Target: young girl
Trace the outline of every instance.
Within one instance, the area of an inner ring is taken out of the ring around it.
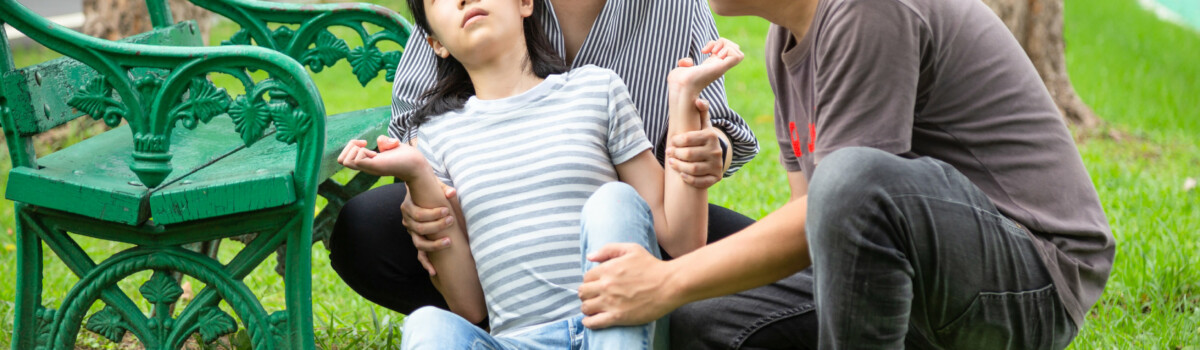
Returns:
[[[704,245],[707,202],[705,191],[686,185],[673,170],[664,171],[655,159],[624,84],[610,71],[590,66],[567,72],[532,17],[534,0],[409,0],[409,6],[438,58],[437,84],[425,94],[429,102],[416,113],[422,118],[415,147],[381,137],[379,153],[365,149],[361,139],[348,144],[338,162],[373,174],[394,176],[408,184],[414,203],[423,207],[452,207],[458,222],[442,235],[460,243],[428,256],[438,273],[432,279],[453,313],[434,308],[422,308],[407,316],[403,348],[469,348],[482,343],[494,348],[647,348],[652,336],[653,324],[592,331],[584,328],[577,288],[590,264],[582,255],[611,242],[634,242],[657,254],[657,245],[677,257]],[[669,78],[670,122],[668,135],[707,127],[699,92],[743,58],[735,46],[723,41],[710,44],[711,57],[698,67],[683,59]],[[448,203],[437,181],[458,188],[461,203]],[[491,334],[474,325],[488,317]]]

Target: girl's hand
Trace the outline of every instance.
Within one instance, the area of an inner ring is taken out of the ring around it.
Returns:
[[[397,148],[402,143],[397,139],[391,138],[384,135],[380,135],[377,139],[377,143],[379,151],[382,152]]]
[[[677,63],[677,67],[670,72],[668,76],[669,87],[675,89],[683,89],[697,93],[715,81],[725,73],[744,59],[744,55],[737,44],[727,39],[722,38],[718,40],[709,42],[701,51],[702,54],[710,54],[703,62],[697,66],[691,58],[682,58]]]
[[[370,150],[366,150],[367,142],[364,140],[351,140],[344,148],[337,159],[338,163],[347,168],[355,170],[362,170],[358,168],[356,160],[359,156],[359,154]]]
[[[361,171],[378,176],[393,176],[407,182],[418,176],[428,176],[432,174],[428,164],[423,155],[414,147],[398,142],[392,143],[388,142],[383,146],[394,146],[386,151],[378,152],[366,148],[367,144],[365,140],[351,140],[338,157],[338,162],[348,168]]]

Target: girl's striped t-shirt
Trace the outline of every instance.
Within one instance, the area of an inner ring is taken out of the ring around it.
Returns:
[[[577,289],[582,282],[580,227],[581,210],[588,197],[603,184],[619,180],[614,167],[651,148],[636,109],[622,80],[610,70],[587,65],[564,74],[550,76],[528,92],[500,100],[480,100],[472,96],[462,109],[431,118],[417,129],[418,146],[442,182],[457,189],[467,225],[469,242],[483,288],[493,335],[505,334],[575,316],[581,312]]]

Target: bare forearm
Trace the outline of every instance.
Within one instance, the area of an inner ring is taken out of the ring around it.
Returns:
[[[684,182],[679,172],[669,165],[664,168],[664,208],[667,224],[667,239],[661,240],[663,247],[671,256],[678,257],[693,251],[705,245],[707,237],[708,209],[708,197],[706,189],[697,188]],[[703,126],[699,111],[694,104],[699,95],[699,90],[689,91],[685,89],[671,89],[669,99],[669,113],[668,138],[681,133],[700,130]]]
[[[671,261],[667,262],[671,277],[663,285],[673,297],[669,298],[678,306],[691,302],[742,291],[771,283],[790,275],[811,265],[806,235],[804,229],[806,218],[807,196],[793,201],[742,231],[713,244]]]
[[[452,243],[447,249],[428,253],[428,258],[438,273],[431,278],[434,284],[445,298],[450,310],[474,323],[482,321],[487,315],[481,286],[467,239],[466,233],[463,229],[464,225],[453,225],[441,233],[430,237],[431,241],[449,237]],[[424,175],[405,180],[413,203],[418,206],[432,208],[453,206],[447,199],[433,173],[429,171]]]

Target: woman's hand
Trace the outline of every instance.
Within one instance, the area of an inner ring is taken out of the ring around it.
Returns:
[[[667,160],[667,166],[678,172],[685,183],[699,189],[706,189],[716,184],[723,177],[725,161],[720,145],[718,129],[712,128],[709,122],[709,106],[705,100],[697,99],[695,104],[701,116],[703,129],[699,130],[681,133],[674,136],[668,141],[665,155]]]
[[[452,242],[448,236],[438,240],[432,240],[427,237],[438,235],[455,224],[456,219],[448,207],[434,208],[424,208],[414,205],[411,198],[407,193],[405,199],[400,208],[402,215],[402,223],[410,234],[415,247],[418,251],[418,260],[431,276],[436,276],[436,270],[428,259],[427,252],[435,252],[449,248]],[[456,199],[456,189],[439,182],[447,199],[454,203]]]

